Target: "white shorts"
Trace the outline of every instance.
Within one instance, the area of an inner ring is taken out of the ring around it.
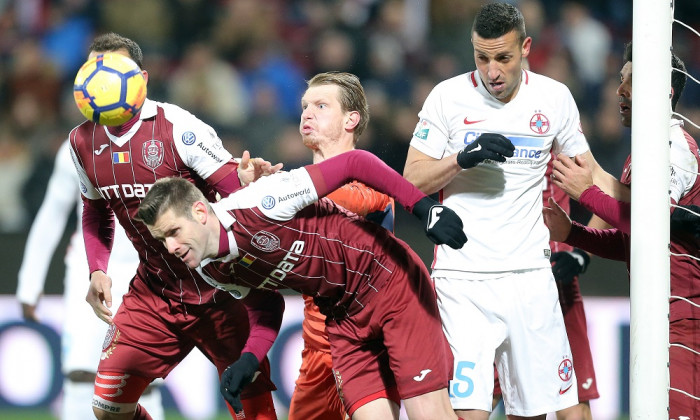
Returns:
[[[506,414],[530,417],[570,407],[578,403],[576,379],[556,286],[551,270],[547,268],[514,272],[486,280],[469,280],[438,277],[434,278],[444,330],[453,352],[455,365],[454,376],[449,385],[451,403],[455,410],[476,409],[491,412],[494,378],[494,360],[498,370]]]

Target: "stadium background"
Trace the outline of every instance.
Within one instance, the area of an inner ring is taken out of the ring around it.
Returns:
[[[94,34],[112,30],[138,41],[144,52],[144,68],[149,71],[149,98],[179,104],[215,127],[229,150],[237,157],[245,149],[274,162],[284,162],[287,170],[310,162],[310,153],[302,146],[298,132],[299,100],[307,78],[322,70],[351,71],[360,77],[370,100],[371,121],[358,146],[370,150],[401,173],[418,112],[429,90],[441,80],[474,68],[469,35],[472,20],[481,0],[214,0],[132,0],[110,1],[82,0],[0,0],[0,276],[1,330],[19,319],[18,305],[12,298],[27,231],[42,199],[56,149],[81,118],[72,101],[72,81]],[[515,2],[525,14],[528,33],[534,40],[529,66],[534,70],[568,84],[580,107],[583,127],[595,156],[606,170],[617,176],[629,151],[629,131],[620,127],[615,89],[618,82],[623,44],[631,39],[632,0],[590,1],[524,0]],[[580,284],[586,299],[629,295],[624,265],[595,258]],[[30,353],[3,351],[12,344],[0,336],[0,418],[8,418],[12,404],[2,393],[19,377],[7,377],[13,367],[33,360],[9,360],[11,356],[28,358]],[[682,27],[673,27],[674,51],[685,61],[691,76],[700,77],[700,40]],[[429,264],[433,249],[408,214],[398,213],[396,230]],[[676,111],[700,123],[700,87],[690,81]],[[692,0],[677,0],[675,15],[694,28],[700,28],[700,3]],[[62,294],[62,249],[53,258],[45,294]],[[60,319],[60,305],[44,309],[44,318]],[[585,221],[589,215],[575,206],[574,219]],[[699,139],[700,130],[687,124],[688,131]],[[624,338],[624,320],[619,333]],[[48,407],[52,401],[38,401]]]

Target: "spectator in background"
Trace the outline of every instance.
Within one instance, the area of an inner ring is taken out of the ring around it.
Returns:
[[[576,74],[582,85],[581,95],[578,101],[581,108],[591,112],[597,109],[600,99],[600,94],[607,75],[607,64],[612,44],[612,40],[609,30],[599,21],[592,16],[586,4],[581,0],[572,0],[563,4],[561,13],[562,19],[560,24],[565,46],[571,54],[575,68]]]
[[[220,59],[210,45],[203,43],[195,43],[189,45],[186,49],[180,66],[176,69],[171,77],[169,96],[170,101],[183,107],[211,122],[217,127],[228,128],[244,125],[250,113],[250,102],[240,74],[232,65]]]

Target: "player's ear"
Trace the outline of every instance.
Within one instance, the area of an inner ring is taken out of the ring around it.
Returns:
[[[198,201],[193,204],[192,209],[192,213],[194,220],[195,220],[202,224],[206,224],[208,216],[208,209],[205,203],[201,201]]]
[[[348,130],[354,130],[354,129],[359,123],[361,118],[359,112],[357,111],[350,111],[347,115],[345,124],[345,128]]]
[[[142,73],[146,84],[148,83],[148,79],[149,79],[148,75],[148,71],[144,70],[141,70],[141,74]]]

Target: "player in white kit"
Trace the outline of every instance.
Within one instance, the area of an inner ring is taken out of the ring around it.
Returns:
[[[81,225],[78,221],[77,231],[73,233],[65,258],[64,301],[65,316],[63,324],[61,362],[64,375],[63,394],[60,416],[64,420],[95,418],[90,402],[94,391],[95,370],[98,364],[108,325],[95,316],[90,305],[84,300],[90,282]],[[77,211],[79,222],[82,209],[77,175],[69,150],[67,140],[60,148],[55,159],[55,164],[42,205],[31,227],[18,277],[17,298],[22,305],[23,316],[28,320],[38,321],[35,310],[44,288],[46,276],[52,256],[57,247],[71,212]],[[115,228],[113,251],[109,261],[109,275],[113,280],[112,291],[113,301],[111,309],[115,313],[138,265],[138,255],[118,223]],[[139,403],[145,406],[154,420],[165,419],[158,385],[153,385],[142,396]]]
[[[595,163],[580,125],[578,109],[568,88],[559,82],[523,69],[532,41],[526,34],[523,16],[517,8],[503,2],[485,5],[475,18],[471,34],[477,70],[443,81],[434,88],[424,103],[408,152],[404,176],[427,194],[439,192],[440,201],[456,211],[464,221],[468,243],[458,251],[438,245],[432,267],[444,329],[454,353],[455,369],[449,388],[452,405],[460,417],[467,419],[487,419],[491,410],[494,359],[499,373],[506,413],[510,418],[531,417],[544,419],[547,413],[578,404],[576,378],[550,263],[549,234],[542,217],[542,193],[546,168],[552,151],[570,156],[583,156],[596,167],[595,175],[602,185],[611,186],[614,180]]]

